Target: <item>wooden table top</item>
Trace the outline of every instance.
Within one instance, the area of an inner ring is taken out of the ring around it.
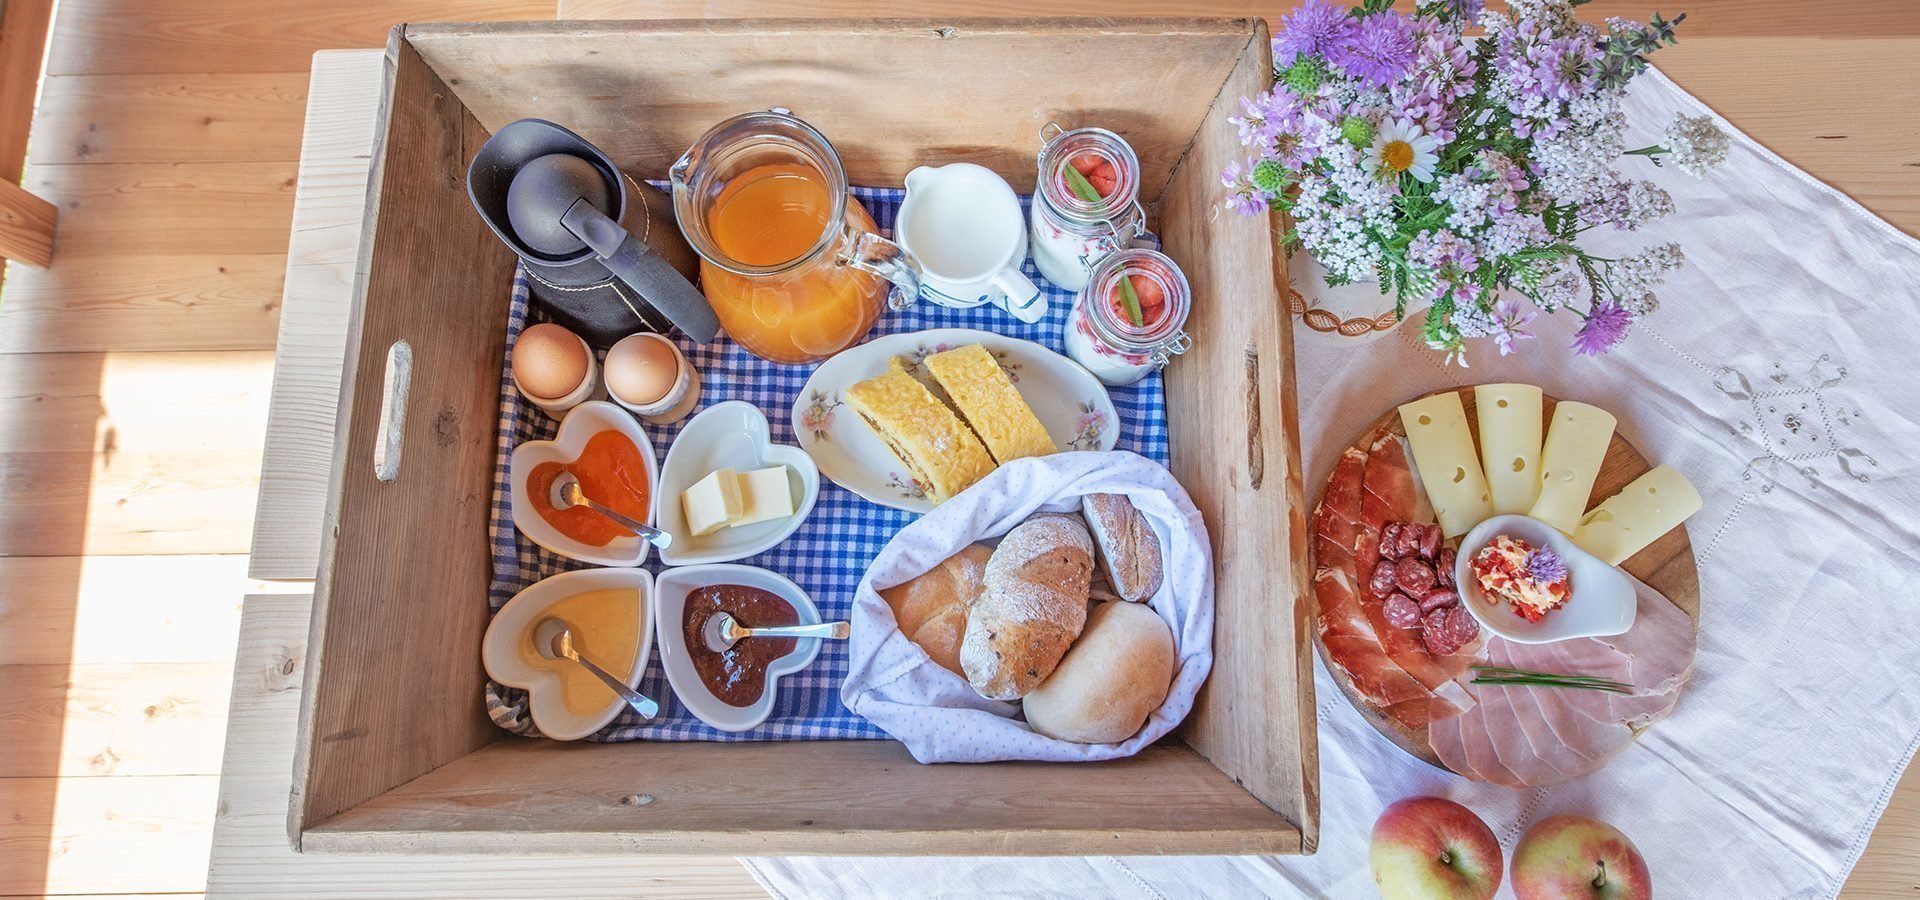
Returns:
[[[1790,0],[1694,0],[1680,43],[1655,57],[1662,70],[1757,140],[1911,234],[1920,234],[1920,95],[1920,12],[1911,0],[1814,5]],[[302,897],[351,892],[361,896],[454,897],[603,892],[610,885],[649,896],[764,897],[739,863],[725,858],[354,857],[294,854],[287,846],[285,820],[310,594],[249,597],[245,605],[208,889],[210,895]],[[315,570],[339,373],[381,77],[381,52],[329,51],[316,56],[300,170],[253,562],[258,578],[309,579]],[[1920,779],[1908,773],[1842,892],[1845,897],[1910,896],[1920,889]],[[673,18],[796,14],[792,8],[765,0],[559,0],[562,18]],[[1032,4],[1011,0],[965,3],[937,0],[816,0],[808,15],[1033,15]],[[1217,0],[1172,6],[1147,0],[1066,0],[1047,7],[1063,15],[1273,15],[1290,5]],[[1650,4],[1596,0],[1582,14],[1644,16]]]

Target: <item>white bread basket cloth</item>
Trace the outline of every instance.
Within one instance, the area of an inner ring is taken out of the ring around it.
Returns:
[[[840,691],[844,705],[899,739],[920,763],[1016,760],[1083,761],[1128,757],[1167,733],[1185,717],[1210,669],[1214,587],[1210,543],[1201,516],[1182,487],[1165,468],[1132,452],[1071,452],[1013,461],[900,531],[880,552],[858,585],[851,616],[850,672]],[[1019,716],[1019,704],[981,698],[963,678],[937,665],[921,648],[898,630],[891,608],[875,591],[918,577],[969,544],[1000,537],[1036,512],[1079,512],[1082,494],[1124,493],[1144,515],[1162,542],[1165,578],[1161,589],[1147,604],[1169,625],[1175,639],[1177,668],[1167,697],[1138,734],[1119,744],[1083,744],[1052,739],[1034,732]]]

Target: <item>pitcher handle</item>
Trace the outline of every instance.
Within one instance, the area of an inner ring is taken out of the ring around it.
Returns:
[[[918,297],[923,273],[918,262],[908,250],[893,241],[849,224],[845,229],[843,246],[847,248],[840,257],[840,263],[883,277],[893,284],[888,299],[889,309],[900,310],[910,307]]]

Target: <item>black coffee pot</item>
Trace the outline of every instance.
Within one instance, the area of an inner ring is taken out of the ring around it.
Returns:
[[[693,285],[699,261],[673,220],[670,196],[623,174],[602,151],[566,128],[545,120],[528,118],[512,122],[496,131],[479,150],[468,169],[468,196],[493,232],[523,260],[531,278],[532,295],[559,322],[582,336],[589,344],[602,349],[636,331],[668,332],[674,326],[700,344],[714,340],[719,324],[707,300]]]

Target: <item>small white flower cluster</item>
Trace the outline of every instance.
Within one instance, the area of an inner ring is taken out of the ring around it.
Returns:
[[[1677,115],[1666,130],[1665,148],[1669,151],[1675,164],[1690,175],[1702,178],[1709,169],[1723,162],[1727,157],[1730,141],[1728,135],[1718,127],[1711,116],[1688,116],[1683,113]]]
[[[1578,97],[1567,106],[1570,125],[1554,135],[1535,141],[1533,161],[1538,170],[1543,189],[1560,202],[1575,205],[1599,202],[1619,192],[1621,179],[1614,166],[1626,150],[1624,134],[1626,123],[1620,108],[1619,92],[1603,91]]]
[[[1563,309],[1577,307],[1588,295],[1590,284],[1572,257],[1561,257],[1538,264],[1545,271],[1540,277],[1537,303],[1544,310],[1550,313]]]
[[[1664,282],[1669,272],[1676,270],[1684,264],[1684,256],[1677,242],[1650,247],[1640,253],[1607,264],[1605,277],[1615,296],[1624,308],[1638,316],[1649,315],[1657,309],[1659,302],[1654,290]]]

